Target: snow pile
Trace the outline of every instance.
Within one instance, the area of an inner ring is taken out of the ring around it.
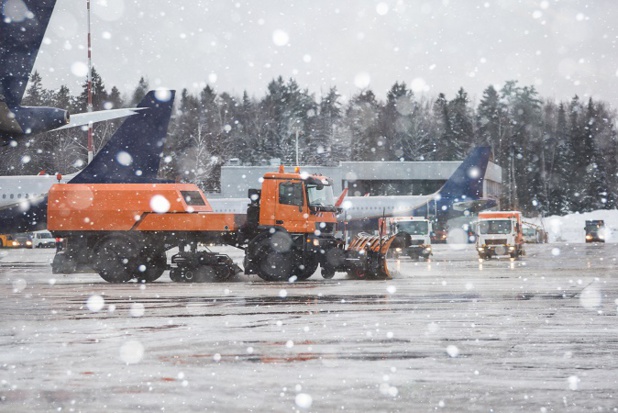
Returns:
[[[577,213],[564,216],[553,216],[541,218],[524,218],[524,221],[537,225],[545,229],[548,233],[550,243],[555,242],[581,243],[585,243],[585,231],[584,229],[586,220],[604,220],[607,231],[606,236],[606,242],[611,243],[618,243],[618,210],[598,210],[585,213]]]

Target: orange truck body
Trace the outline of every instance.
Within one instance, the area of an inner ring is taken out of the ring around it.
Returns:
[[[204,231],[227,232],[236,231],[245,220],[246,216],[241,214],[213,213],[211,207],[197,186],[190,184],[56,184],[49,190],[48,217],[48,229],[55,232],[96,231]]]

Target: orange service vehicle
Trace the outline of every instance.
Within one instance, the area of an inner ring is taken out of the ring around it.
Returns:
[[[346,249],[342,241],[334,237],[338,211],[334,200],[331,180],[321,175],[301,174],[299,170],[287,174],[281,166],[279,172],[265,173],[261,189],[250,189],[246,214],[214,213],[201,189],[191,184],[56,184],[50,189],[48,201],[48,229],[56,236],[64,239],[63,245],[54,258],[51,269],[56,273],[74,272],[81,266],[93,268],[108,282],[127,282],[134,279],[143,282],[154,282],[169,267],[171,280],[198,282],[225,280],[242,270],[226,255],[203,249],[203,245],[214,243],[230,245],[245,250],[244,271],[270,281],[309,278],[320,265],[323,278],[332,278],[336,271],[344,271],[356,277],[390,278],[384,257],[391,240],[387,237],[376,237],[364,243],[353,243]],[[178,248],[168,267],[166,251]]]
[[[518,211],[488,211],[479,213],[476,228],[476,247],[480,259],[488,259],[494,256],[505,255],[509,255],[511,258],[516,259],[525,254],[522,221],[522,214]]]

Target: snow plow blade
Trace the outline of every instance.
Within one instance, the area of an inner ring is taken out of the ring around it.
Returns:
[[[346,267],[348,275],[353,278],[360,279],[391,279],[392,277],[387,267],[386,255],[395,237],[394,235],[386,236],[371,235],[364,233],[360,233],[351,242],[346,251]]]

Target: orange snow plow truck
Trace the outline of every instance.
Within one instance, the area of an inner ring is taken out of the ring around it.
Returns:
[[[311,277],[320,265],[323,278],[332,278],[336,271],[345,272],[356,278],[391,278],[384,259],[393,237],[361,235],[346,248],[343,241],[334,237],[337,219],[331,180],[323,176],[285,172],[281,166],[279,172],[265,173],[261,189],[250,189],[246,214],[214,212],[201,190],[192,184],[56,184],[49,190],[47,227],[54,235],[64,240],[52,263],[53,273],[71,273],[82,267],[92,268],[106,281],[116,283],[132,281],[151,282],[157,280],[168,268],[173,282],[204,282],[225,280],[242,271],[229,256],[211,251],[203,246],[209,244],[226,244],[245,250],[244,271],[270,281],[295,279],[302,280]],[[168,265],[166,251],[178,248]]]
[[[512,258],[516,259],[520,256],[525,254],[521,212],[517,211],[489,211],[487,212],[479,212],[476,231],[476,247],[480,259],[488,259],[493,256],[508,255]]]

